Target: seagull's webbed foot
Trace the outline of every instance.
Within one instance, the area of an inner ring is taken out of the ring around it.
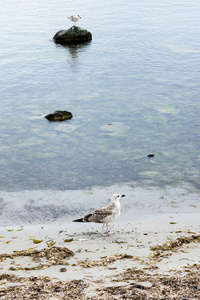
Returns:
[[[109,234],[105,232],[100,234],[103,236],[108,236]]]
[[[105,222],[102,227],[102,233],[101,231],[102,236],[108,236],[112,234],[114,234],[114,232],[112,232],[108,231],[108,223],[106,223],[106,229],[107,229],[104,233],[104,230]]]
[[[106,234],[110,235],[114,234],[114,232],[108,231],[108,233]]]
[[[114,234],[114,232],[113,232],[107,231],[109,232],[102,232],[101,235],[104,236],[108,236]]]

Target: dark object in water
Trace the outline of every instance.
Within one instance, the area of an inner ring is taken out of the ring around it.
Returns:
[[[53,113],[45,116],[46,119],[50,121],[62,121],[70,119],[73,117],[72,113],[67,111],[56,111]]]
[[[85,29],[81,28],[77,26],[73,26],[67,30],[61,30],[55,34],[55,35],[53,38],[54,42],[62,45],[75,44],[83,44],[88,42],[92,40],[92,34],[88,31]]]
[[[148,154],[147,157],[150,158],[154,157],[156,155],[154,154],[150,153],[152,154]]]

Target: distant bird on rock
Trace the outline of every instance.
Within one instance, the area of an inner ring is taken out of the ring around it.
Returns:
[[[106,207],[103,207],[94,211],[95,212],[90,213],[79,219],[73,220],[73,222],[88,222],[103,223],[102,230],[102,235],[109,235],[110,233],[108,230],[108,223],[115,221],[119,216],[120,216],[121,212],[120,198],[125,197],[125,195],[115,194],[113,194],[111,198],[111,200],[112,204]],[[106,232],[104,232],[104,227],[106,224]]]
[[[75,23],[74,27],[75,25],[76,27],[76,23],[79,19],[80,18],[81,19],[80,15],[73,15],[69,17],[68,18],[68,19]]]

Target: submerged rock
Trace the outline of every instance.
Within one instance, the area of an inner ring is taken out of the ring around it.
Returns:
[[[147,155],[148,158],[152,158],[156,155],[153,153],[151,153]]]
[[[92,40],[92,34],[88,31],[85,29],[81,28],[77,26],[73,26],[67,30],[62,30],[56,33],[54,37],[53,38],[54,42],[57,43],[64,45],[71,44],[79,44],[86,43]]]
[[[72,113],[67,111],[56,111],[53,113],[45,116],[46,119],[50,121],[62,121],[70,119],[73,117]]]

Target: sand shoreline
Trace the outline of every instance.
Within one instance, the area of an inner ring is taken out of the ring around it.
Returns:
[[[113,193],[125,194],[127,196],[121,200],[122,210],[122,216],[131,216],[148,214],[185,213],[200,213],[199,191],[193,186],[187,183],[178,184],[174,186],[166,185],[162,187],[158,187],[146,182],[142,185],[135,182],[119,184],[105,187],[94,187],[90,189],[82,190],[67,190],[63,191],[57,190],[27,190],[15,192],[0,191],[0,226],[7,225],[20,225],[31,224],[48,223],[53,220],[64,222],[70,222],[73,218],[77,218],[93,210],[110,204],[110,198]]]
[[[70,222],[63,223],[55,222],[44,224],[17,226],[3,226],[0,230],[0,274],[7,274],[8,278],[0,277],[0,294],[3,299],[13,299],[7,297],[14,294],[19,284],[24,285],[28,281],[31,288],[30,278],[34,277],[38,284],[48,279],[49,292],[44,293],[33,290],[35,299],[68,299],[67,288],[61,288],[63,284],[76,282],[75,287],[81,285],[80,289],[81,293],[71,287],[78,299],[122,299],[143,299],[161,299],[162,292],[155,283],[162,277],[174,275],[177,279],[187,270],[186,275],[195,276],[200,280],[200,271],[192,268],[198,268],[200,264],[200,214],[191,214],[173,214],[139,215],[132,217],[125,216],[111,225],[116,234],[103,238],[100,233],[101,224],[78,224]],[[45,256],[34,258],[30,255],[26,256],[5,257],[4,254],[11,254],[21,250],[37,251],[61,251],[65,248],[71,250],[75,254],[67,259],[60,258],[57,252],[52,255],[50,259]],[[152,250],[155,246],[173,242],[178,241],[177,245],[167,250]],[[60,286],[59,291],[53,293],[49,287],[56,282]],[[176,293],[176,299],[180,299],[177,289],[170,288],[172,294]],[[195,293],[200,296],[200,286],[196,284]],[[112,287],[116,293],[115,297],[107,287]],[[124,280],[130,270],[136,270]],[[12,284],[9,276],[16,276]],[[162,288],[168,296],[167,286]],[[192,290],[187,287],[188,298]],[[17,278],[26,278],[17,283]],[[137,272],[141,273],[135,278]]]

